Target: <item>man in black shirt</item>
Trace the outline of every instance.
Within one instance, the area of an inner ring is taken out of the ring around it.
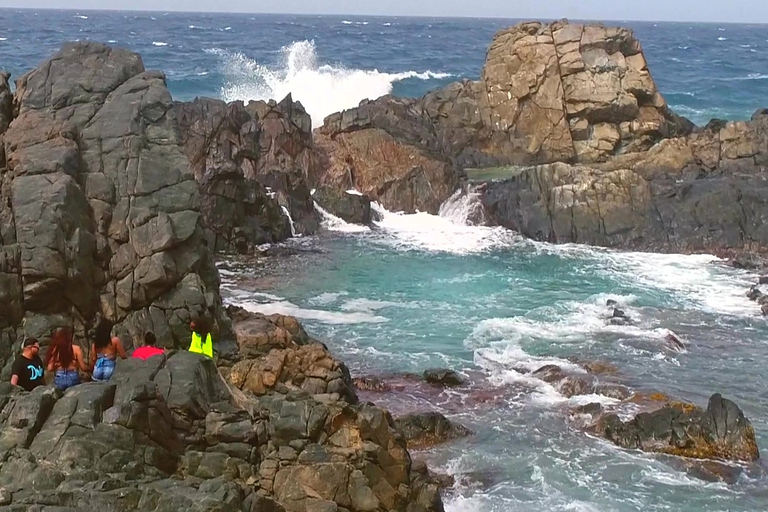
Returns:
[[[39,356],[39,344],[37,339],[32,338],[28,338],[24,341],[22,354],[14,361],[12,369],[11,384],[19,386],[27,391],[31,391],[35,388],[45,384],[44,379],[44,369],[43,364]]]

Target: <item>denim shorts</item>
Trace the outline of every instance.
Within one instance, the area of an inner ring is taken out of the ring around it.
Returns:
[[[80,378],[78,370],[68,370],[60,369],[55,372],[55,376],[54,381],[55,386],[63,391],[67,389],[76,385],[80,384]]]
[[[109,381],[114,371],[116,365],[116,361],[105,356],[103,357],[99,357],[96,362],[93,373],[93,381]]]

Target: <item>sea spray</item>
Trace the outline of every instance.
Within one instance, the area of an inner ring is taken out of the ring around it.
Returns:
[[[279,101],[291,93],[294,100],[300,102],[311,116],[314,128],[322,125],[324,118],[333,113],[356,107],[363,99],[374,99],[392,92],[393,84],[406,79],[428,80],[445,78],[452,75],[444,73],[407,71],[398,73],[386,73],[375,70],[349,69],[337,64],[321,64],[314,41],[296,41],[282,48],[280,63],[275,66],[264,65],[240,52],[230,52],[219,49],[207,50],[220,56],[220,65],[225,81],[221,89],[221,96],[225,101],[274,100]]]
[[[474,186],[468,185],[459,189],[448,199],[442,204],[439,210],[439,216],[461,225],[484,225],[486,222],[485,210],[480,199],[480,194]]]

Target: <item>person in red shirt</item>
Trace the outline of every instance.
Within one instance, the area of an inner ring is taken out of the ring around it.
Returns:
[[[134,358],[138,358],[144,360],[156,355],[163,355],[164,350],[155,346],[156,342],[156,336],[151,332],[147,332],[144,337],[144,346],[138,348],[133,351],[132,356]]]

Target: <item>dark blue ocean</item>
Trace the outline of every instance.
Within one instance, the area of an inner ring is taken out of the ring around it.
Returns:
[[[468,19],[227,14],[111,12],[38,10],[0,10],[0,66],[17,76],[51,55],[66,40],[97,40],[139,51],[148,67],[166,72],[173,97],[184,101],[201,95],[234,99],[262,99],[292,92],[312,113],[316,120],[331,112],[356,105],[360,99],[389,93],[406,96],[420,96],[429,90],[463,78],[478,79],[493,33],[520,20],[508,19]],[[768,104],[768,29],[760,25],[616,22],[634,29],[644,46],[650,68],[668,102],[679,113],[702,125],[714,117],[729,119],[748,118],[753,111]]]
[[[703,405],[715,391],[737,402],[753,423],[761,451],[768,454],[768,324],[744,292],[758,278],[706,255],[656,255],[614,252],[582,246],[556,246],[528,241],[505,229],[466,225],[471,196],[456,197],[444,203],[440,215],[381,213],[383,220],[372,230],[326,218],[327,233],[294,242],[317,250],[284,260],[268,271],[253,262],[219,261],[224,299],[255,311],[294,314],[349,365],[354,375],[420,371],[433,366],[451,367],[473,378],[473,390],[436,395],[420,390],[371,397],[394,411],[437,408],[473,429],[475,436],[413,456],[427,459],[433,469],[458,478],[445,498],[447,512],[755,512],[768,510],[768,465],[732,465],[736,482],[707,482],[693,475],[687,461],[622,450],[583,431],[569,416],[576,406],[596,402],[630,416],[637,406],[601,395],[565,397],[555,387],[522,372],[553,363],[574,372],[583,372],[577,361],[600,361],[616,367],[616,373],[598,379],[646,393],[660,392]],[[280,99],[290,91],[318,121],[326,114],[356,105],[361,99],[391,93],[413,97],[457,79],[478,78],[492,34],[516,20],[281,16],[0,10],[0,66],[18,76],[50,56],[66,39],[100,40],[140,52],[147,67],[164,70],[175,99],[189,99],[201,95],[233,99]],[[674,110],[702,125],[711,118],[746,119],[759,107],[768,107],[768,26],[621,23],[633,27],[643,44],[653,75]],[[616,300],[633,321],[631,325],[612,325],[607,300]],[[673,331],[685,347],[670,346],[666,338]]]

